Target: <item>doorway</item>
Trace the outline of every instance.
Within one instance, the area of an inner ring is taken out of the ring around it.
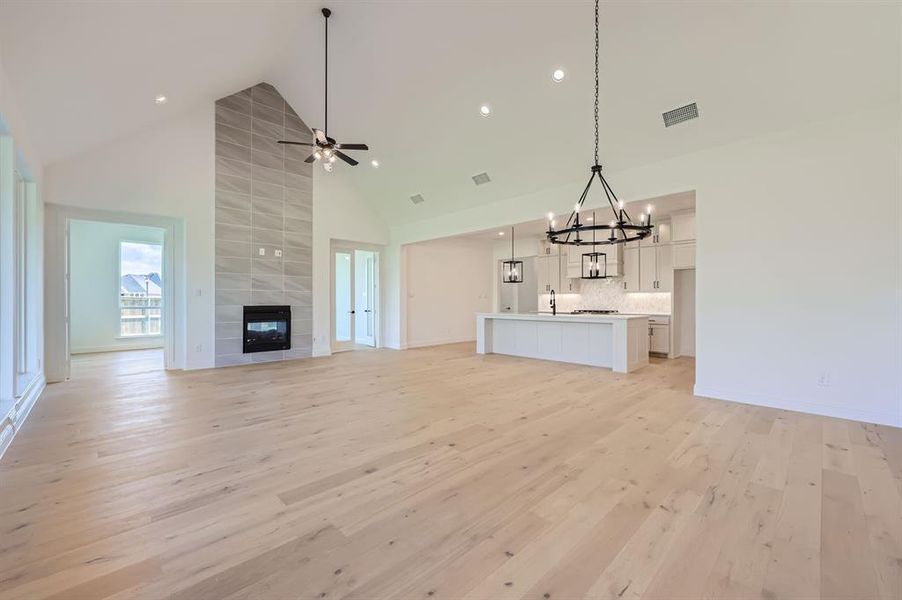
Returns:
[[[332,246],[332,307],[331,348],[333,352],[337,352],[363,348],[373,348],[377,346],[378,278],[378,262],[379,254],[376,250],[344,246]]]
[[[71,377],[71,324],[70,225],[76,221],[96,222],[114,225],[140,226],[162,230],[163,235],[161,272],[162,289],[159,301],[159,323],[163,349],[150,349],[150,354],[161,355],[164,369],[182,369],[185,365],[186,352],[184,268],[186,261],[184,243],[184,223],[182,219],[58,205],[47,203],[45,207],[45,372],[48,383],[65,381]],[[129,309],[138,308],[140,314],[121,310],[118,292],[113,292],[113,311],[121,336],[122,314],[135,323],[126,328],[126,334],[133,331],[154,330],[157,322],[155,306],[124,307]],[[112,278],[114,282],[122,276],[115,262]]]
[[[68,225],[67,267],[68,299],[68,352],[79,367],[85,364],[102,365],[106,363],[135,366],[139,363],[144,370],[163,370],[165,337],[164,318],[164,295],[169,274],[164,268],[165,228],[79,219],[70,219]],[[82,369],[75,368],[72,374],[78,374]]]

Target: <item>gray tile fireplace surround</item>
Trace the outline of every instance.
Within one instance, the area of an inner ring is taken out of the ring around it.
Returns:
[[[312,166],[303,162],[310,152],[308,148],[276,144],[277,139],[311,140],[312,133],[272,85],[261,84],[216,101],[215,244],[216,366],[223,366],[306,357],[312,355]],[[290,305],[292,314],[291,350],[242,354],[243,305]]]

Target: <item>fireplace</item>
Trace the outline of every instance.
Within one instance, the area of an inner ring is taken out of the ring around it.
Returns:
[[[243,353],[249,353],[278,350],[286,350],[291,348],[291,312],[289,306],[244,306]]]

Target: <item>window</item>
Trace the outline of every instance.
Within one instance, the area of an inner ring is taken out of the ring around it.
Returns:
[[[162,248],[161,244],[121,241],[120,246],[120,277],[119,296],[120,318],[120,335],[125,337],[161,335],[161,313],[163,289],[162,270]]]

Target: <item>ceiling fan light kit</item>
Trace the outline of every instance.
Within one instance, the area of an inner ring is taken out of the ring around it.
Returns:
[[[595,84],[594,107],[595,142],[594,163],[590,170],[590,177],[580,197],[563,228],[555,229],[554,215],[550,215],[546,235],[549,242],[553,244],[582,246],[613,245],[644,239],[652,233],[651,213],[641,215],[634,221],[624,207],[623,202],[618,200],[611,187],[602,174],[602,167],[598,161],[599,133],[598,105],[599,97],[599,0],[595,0]],[[599,180],[614,217],[609,223],[601,224],[593,217],[591,224],[580,223],[579,213],[596,178]],[[595,231],[605,232],[607,237],[596,241]],[[592,231],[592,240],[583,239],[582,234]],[[584,262],[593,260],[586,258],[595,252],[584,255]]]
[[[359,165],[358,161],[345,154],[344,150],[358,150],[363,151],[370,150],[366,144],[358,143],[340,143],[327,135],[328,129],[328,20],[332,13],[330,9],[324,7],[321,12],[324,18],[325,32],[325,70],[324,93],[324,129],[313,129],[314,138],[313,143],[283,140],[277,142],[281,144],[307,146],[315,149],[311,155],[306,158],[304,162],[311,163],[322,160],[324,170],[330,173],[333,169],[333,164],[339,159],[352,166]]]

